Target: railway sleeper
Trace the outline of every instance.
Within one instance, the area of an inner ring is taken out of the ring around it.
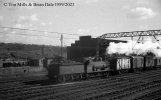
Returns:
[[[161,84],[159,84],[157,85],[151,86],[143,88],[144,89],[136,90],[134,95],[133,93],[133,98],[130,99],[132,100],[137,100],[146,96],[150,93],[153,92],[151,91],[156,89],[156,87],[157,87],[161,85]],[[123,100],[127,100],[125,99],[130,100],[128,96],[124,98],[121,99]],[[149,91],[149,89],[150,89],[150,90]],[[141,93],[140,94],[140,92],[141,92]]]
[[[107,92],[105,92],[101,94],[102,93],[97,94],[97,95],[86,98],[88,100],[88,99],[100,97],[105,96],[107,97],[108,94],[109,96],[112,95],[117,95],[119,93],[130,90],[133,88],[139,87],[137,85],[135,86],[134,84],[134,86],[122,89],[123,90],[119,90],[119,89],[112,92],[113,91]],[[146,84],[144,84],[139,85],[142,86]],[[127,95],[127,94],[126,93],[126,95]]]
[[[143,95],[139,96],[138,96],[134,99],[132,100],[138,99],[142,99],[142,98],[154,95],[158,92],[161,92],[161,88],[157,89],[159,88],[156,89],[152,91],[149,91],[149,92]]]
[[[32,92],[33,92],[33,91],[32,90]],[[29,92],[29,94],[30,94],[30,93]],[[14,96],[15,96],[15,95],[14,94]]]

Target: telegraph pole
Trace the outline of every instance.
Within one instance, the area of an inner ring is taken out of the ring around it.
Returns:
[[[97,42],[96,46],[97,44],[96,49],[96,57],[99,57],[99,53],[100,45],[99,45],[101,40],[99,39],[101,38],[98,38]]]
[[[63,34],[61,34],[61,40],[60,38],[61,44],[61,60],[63,57]]]
[[[132,53],[133,51],[133,36],[131,37],[132,43]]]
[[[42,57],[44,57],[44,45],[42,45]]]

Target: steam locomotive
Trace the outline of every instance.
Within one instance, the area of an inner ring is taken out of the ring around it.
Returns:
[[[121,57],[112,57],[110,58],[106,61],[102,61],[102,59],[100,58],[87,59],[83,62],[85,63],[79,63],[73,62],[75,63],[53,63],[49,64],[48,69],[47,67],[48,73],[48,77],[58,82],[63,82],[70,81],[81,80],[89,78],[102,77],[106,77],[110,75],[114,75],[122,73],[127,73],[131,72],[148,70],[155,69],[161,67],[161,59],[160,57],[148,56],[123,56]]]
[[[108,66],[108,62],[102,61],[102,59],[100,58],[85,58],[84,61],[84,63],[77,62],[63,63],[58,63],[54,62],[48,65],[50,66],[47,67],[48,73],[48,77],[55,80],[56,81],[60,82],[64,82],[74,80],[82,80],[88,78],[104,76],[107,76],[109,68]]]

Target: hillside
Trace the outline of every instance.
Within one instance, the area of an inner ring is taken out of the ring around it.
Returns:
[[[43,57],[44,54],[44,57],[50,57],[59,56],[61,53],[61,47],[59,46],[55,46],[43,45],[27,44],[10,43],[9,43],[0,43],[0,58],[12,57],[19,58],[27,58],[34,59]],[[63,47],[63,57],[67,58],[66,57],[67,53],[66,52],[66,47]]]

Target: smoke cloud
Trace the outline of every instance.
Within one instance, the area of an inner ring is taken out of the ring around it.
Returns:
[[[117,43],[111,42],[109,45],[109,47],[107,47],[106,52],[108,54],[123,54],[128,55],[132,54],[141,55],[145,55],[149,52],[153,53],[154,54],[156,55],[154,56],[161,57],[161,44],[158,42],[153,42],[152,40],[148,40],[148,41],[138,43],[135,41],[128,41],[127,43],[123,43],[119,42],[121,43]]]

